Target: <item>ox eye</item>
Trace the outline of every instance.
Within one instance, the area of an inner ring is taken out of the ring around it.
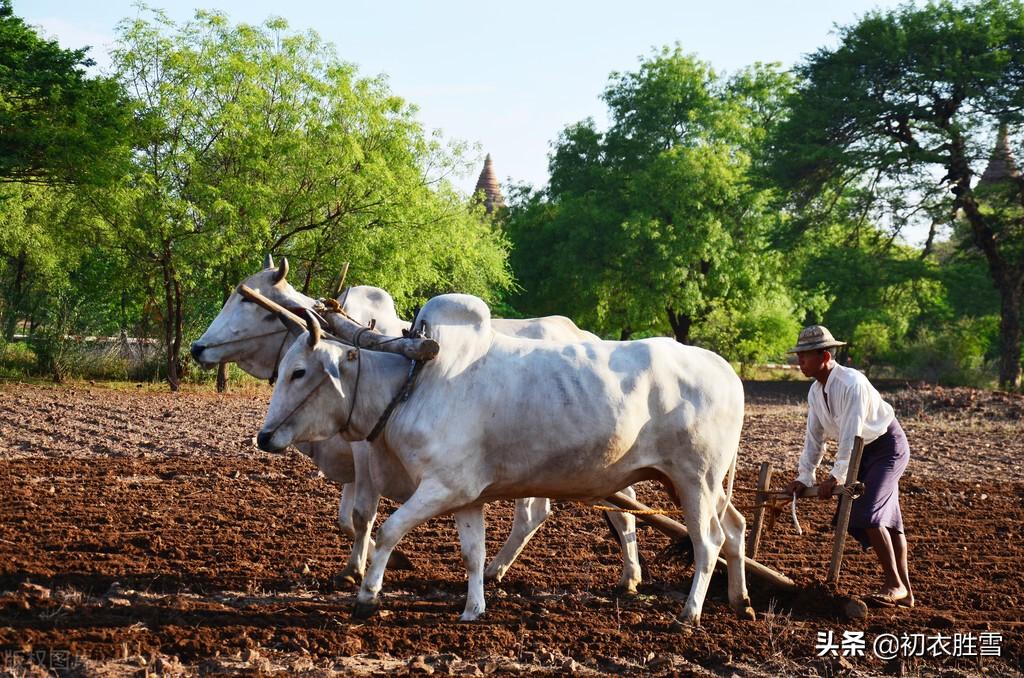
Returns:
[[[270,313],[264,317],[264,321],[273,321],[277,320],[277,315],[274,313]]]
[[[246,297],[242,296],[240,299],[241,303],[253,303],[252,300]]]
[[[305,374],[307,370],[301,368],[294,371],[291,376],[291,379],[294,380],[302,378]]]

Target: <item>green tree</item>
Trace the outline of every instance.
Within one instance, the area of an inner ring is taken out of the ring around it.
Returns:
[[[704,323],[694,329],[694,340],[700,345],[715,351],[727,359],[740,363],[740,376],[747,377],[750,367],[771,360],[785,361],[787,351],[793,344],[793,339],[800,331],[797,306],[783,290],[777,289],[769,293],[758,295],[752,302],[740,308],[719,307],[711,312]]]
[[[767,250],[767,237],[777,216],[770,206],[770,191],[751,185],[750,170],[768,129],[779,117],[789,78],[772,66],[754,66],[729,79],[718,76],[709,65],[676,49],[665,48],[642,61],[637,71],[612,74],[602,97],[609,109],[610,128],[602,133],[590,119],[565,128],[550,158],[550,184],[540,193],[521,187],[511,194],[507,230],[515,244],[512,265],[524,290],[514,303],[533,313],[567,312],[583,324],[622,337],[668,330],[681,342],[690,343],[692,329],[719,307],[748,308],[759,294],[771,294],[780,261]]]
[[[111,78],[85,76],[85,68],[94,63],[86,57],[87,49],[64,50],[54,41],[43,39],[12,12],[11,0],[0,0],[0,181],[64,182],[107,181],[114,172],[111,161],[117,166],[130,146],[127,136],[130,131],[131,111],[117,82]]]
[[[839,47],[819,50],[797,69],[801,78],[789,118],[774,134],[774,177],[784,189],[792,190],[801,208],[826,206],[837,196],[860,195],[864,210],[895,231],[915,221],[936,226],[960,219],[973,246],[984,255],[991,279],[1000,294],[1000,385],[1013,388],[1021,384],[1021,305],[1024,292],[1024,221],[1019,207],[1024,199],[1024,179],[1018,176],[1005,183],[1004,206],[1015,205],[1014,209],[988,209],[975,180],[992,150],[994,133],[1001,123],[1018,130],[1024,109],[1024,7],[1018,0],[986,0],[958,3],[943,0],[918,7],[909,4],[893,11],[868,13],[856,24],[839,30]]]
[[[390,92],[382,79],[363,79],[314,33],[294,33],[277,18],[260,26],[232,25],[222,13],[198,12],[192,22],[176,25],[156,10],[146,17],[122,22],[114,62],[117,75],[135,101],[140,139],[129,180],[116,192],[96,191],[89,201],[110,227],[110,244],[137,262],[136,278],[159,308],[169,384],[176,389],[180,380],[180,354],[186,335],[208,322],[229,286],[251,271],[266,251],[292,256],[295,284],[306,290],[332,282],[343,261],[354,261],[353,283],[361,277],[394,290],[402,302],[410,302],[440,288],[464,288],[487,295],[510,283],[502,237],[450,189],[443,176],[459,163],[458,151],[425,134],[411,106]]]

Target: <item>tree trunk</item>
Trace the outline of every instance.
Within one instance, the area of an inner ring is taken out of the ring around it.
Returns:
[[[216,391],[219,393],[225,393],[228,389],[228,365],[225,363],[219,363],[216,384]],[[222,285],[225,291],[223,297],[222,306],[226,303],[228,299],[233,292],[233,288],[229,285],[226,270],[222,276]]]
[[[8,343],[12,341],[17,327],[17,322],[23,301],[24,291],[23,287],[27,257],[24,251],[14,260],[15,266],[15,275],[12,282],[11,291],[8,297],[9,305],[4,325],[4,340]]]
[[[1020,388],[1022,383],[1021,352],[1022,331],[1021,318],[1022,292],[1024,292],[1024,282],[1019,275],[1016,280],[1002,281],[999,287],[1001,300],[1000,337],[1000,357],[999,384],[1002,389],[1011,390]]]
[[[177,366],[177,356],[175,352],[177,344],[175,337],[176,314],[175,309],[175,284],[173,267],[171,263],[169,250],[165,247],[162,268],[165,306],[162,320],[164,332],[166,356],[167,381],[172,392],[178,391],[180,387],[180,381]]]
[[[959,134],[953,134],[952,139],[949,168],[949,178],[954,184],[951,190],[955,197],[953,202],[954,212],[962,210],[971,229],[974,244],[985,256],[992,279],[999,290],[1001,299],[1000,336],[1000,388],[1015,389],[1021,385],[1021,307],[1024,273],[1021,262],[1014,263],[1009,252],[1000,249],[1000,240],[980,208],[971,188],[971,173],[966,159],[965,142]]]
[[[693,317],[689,315],[679,314],[670,308],[667,309],[668,317],[675,338],[679,343],[686,344],[690,344],[690,333],[693,322]]]
[[[180,283],[174,270],[175,314],[175,327],[173,353],[176,371],[179,381],[183,371],[183,367],[181,359],[181,349],[183,337],[183,301]]]
[[[633,333],[633,329],[627,326],[622,328],[620,332],[620,341],[629,341]]]
[[[305,295],[309,296],[309,289],[311,281],[313,274],[314,265],[312,261],[308,265],[301,292]]]

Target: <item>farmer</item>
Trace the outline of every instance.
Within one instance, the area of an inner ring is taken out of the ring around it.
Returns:
[[[804,450],[800,459],[797,478],[787,485],[788,495],[814,485],[816,470],[823,457],[826,438],[837,439],[838,446],[831,474],[819,486],[818,497],[828,502],[837,483],[845,484],[855,436],[861,436],[865,443],[857,480],[864,484],[864,494],[853,502],[848,532],[866,548],[872,547],[882,568],[885,586],[868,597],[869,602],[884,606],[915,605],[908,572],[908,555],[899,500],[898,482],[909,460],[909,445],[892,407],[859,371],[839,365],[833,359],[834,348],[846,344],[836,340],[825,326],[815,325],[801,330],[796,346],[788,353],[796,353],[802,374],[814,379],[808,395],[809,408]]]

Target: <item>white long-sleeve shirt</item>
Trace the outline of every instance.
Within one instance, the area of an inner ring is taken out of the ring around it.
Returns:
[[[885,433],[894,418],[893,407],[884,400],[863,374],[856,370],[834,364],[824,387],[816,379],[811,385],[808,396],[809,408],[804,450],[800,458],[798,481],[809,487],[815,485],[815,471],[823,458],[826,439],[835,439],[838,443],[836,457],[831,474],[840,483],[845,483],[855,437],[860,435],[866,446]]]

